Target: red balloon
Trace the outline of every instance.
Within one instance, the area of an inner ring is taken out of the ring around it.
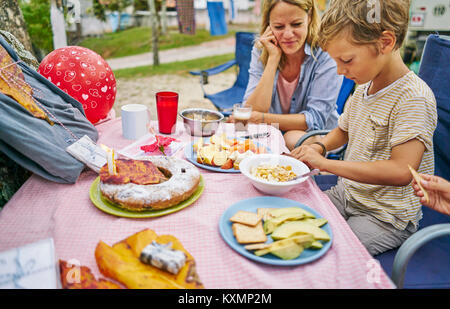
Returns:
[[[102,57],[93,51],[84,47],[74,46],[69,46],[54,50],[43,59],[39,67],[38,72],[62,90],[74,98],[82,104],[88,120],[94,124],[100,120],[106,118],[109,112],[112,108],[116,97],[116,81],[113,73],[110,67]]]

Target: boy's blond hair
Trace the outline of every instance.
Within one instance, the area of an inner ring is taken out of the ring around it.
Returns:
[[[261,13],[262,18],[260,32],[260,36],[264,33],[270,22],[270,14],[275,5],[282,2],[297,6],[303,10],[308,14],[309,23],[307,36],[306,41],[311,47],[313,54],[318,45],[318,35],[320,24],[320,17],[315,1],[317,0],[264,0],[263,4],[262,15]],[[268,54],[266,50],[259,43],[257,46],[263,49],[260,59],[265,66],[268,59]],[[283,54],[280,60],[279,68],[283,68],[285,61],[285,55]]]
[[[328,42],[344,31],[348,31],[349,39],[352,43],[365,45],[372,44],[377,47],[376,42],[381,36],[383,31],[391,31],[395,34],[396,42],[394,49],[400,48],[405,38],[408,29],[410,0],[333,0],[329,8],[322,17],[320,32],[319,44],[324,51]]]

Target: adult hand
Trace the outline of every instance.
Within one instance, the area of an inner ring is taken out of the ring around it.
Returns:
[[[257,111],[253,111],[252,110],[251,115],[248,121],[248,122],[253,123],[262,123],[262,113]],[[234,123],[235,121],[235,120],[233,116],[234,115],[230,115],[227,120],[226,122],[229,123]]]
[[[270,27],[269,25],[261,36],[259,40],[260,43],[264,46],[267,51],[269,55],[269,58],[272,58],[277,59],[278,62],[281,57],[282,53],[282,49],[278,46],[278,42]]]
[[[415,195],[421,198],[420,201],[422,204],[427,206],[439,212],[449,215],[450,213],[450,182],[441,177],[432,175],[423,174],[419,174],[422,178],[421,185],[427,192],[429,196],[429,200],[430,201],[426,202],[424,194],[420,188],[415,180],[413,180],[412,185]]]
[[[262,113],[257,111],[252,111],[251,114],[249,121],[251,123],[262,123]]]
[[[322,149],[319,145],[311,144],[313,145],[303,145],[293,149],[290,155],[303,162],[310,168],[316,168],[320,170],[325,170],[324,166],[327,160],[321,153]]]

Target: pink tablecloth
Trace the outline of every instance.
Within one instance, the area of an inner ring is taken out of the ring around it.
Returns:
[[[6,250],[49,237],[54,239],[57,258],[65,260],[75,260],[91,269],[96,277],[104,277],[99,273],[95,260],[94,253],[97,243],[101,240],[111,245],[143,229],[150,228],[158,234],[171,234],[177,237],[196,260],[198,273],[205,287],[213,289],[220,288],[240,289],[259,288],[394,288],[394,286],[387,275],[379,266],[362,245],[327,197],[320,190],[311,178],[283,196],[305,204],[314,209],[328,219],[334,238],[331,248],[323,257],[311,263],[292,267],[271,266],[252,261],[238,254],[227,245],[219,234],[218,223],[221,216],[226,209],[238,201],[262,195],[240,174],[231,174],[211,172],[201,169],[205,182],[205,189],[201,197],[192,205],[178,212],[161,217],[144,219],[133,219],[117,217],[105,213],[95,207],[89,199],[89,188],[97,175],[91,171],[83,172],[75,185],[56,184],[33,175],[20,189],[0,213],[0,251]],[[121,138],[120,118],[98,125],[100,135],[99,142],[118,149],[126,146],[132,142]],[[280,131],[270,127],[253,126],[249,129],[253,132],[270,129],[272,134],[266,141],[274,152],[286,151]],[[176,135],[186,141],[191,138],[180,129]],[[222,128],[226,130],[230,129],[227,125]],[[183,157],[182,151],[177,156]]]

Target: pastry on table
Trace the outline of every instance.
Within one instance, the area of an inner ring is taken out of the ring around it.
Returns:
[[[144,157],[140,160],[122,159],[118,159],[114,160],[116,173],[111,173],[107,163],[100,169],[100,182],[99,186],[102,197],[124,209],[132,211],[161,210],[174,206],[187,199],[197,190],[200,182],[200,174],[197,168],[191,163],[181,159],[173,157],[159,156]]]

